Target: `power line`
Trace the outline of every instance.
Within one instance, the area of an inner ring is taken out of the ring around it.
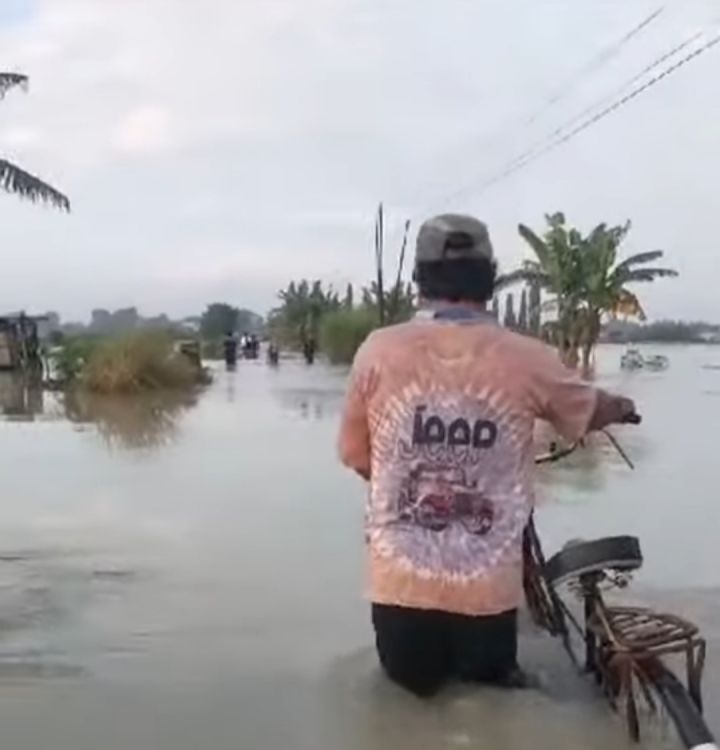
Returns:
[[[638,72],[611,93],[591,104],[569,120],[549,134],[545,140],[550,140],[557,136],[562,132],[582,119],[591,112],[613,100],[623,92],[646,75],[676,55],[681,51],[702,37],[704,32],[698,31],[686,40],[672,48]]]
[[[512,123],[482,140],[479,145],[480,149],[487,146],[499,136],[505,136],[508,132],[516,129],[521,130],[533,124],[543,114],[557,103],[568,96],[582,81],[586,77],[593,73],[615,57],[627,43],[637,36],[660,16],[665,10],[667,6],[663,5],[644,18],[623,35],[620,39],[607,46],[578,69],[574,77],[562,87],[558,89],[537,109],[524,119],[513,124]]]
[[[569,132],[530,156],[521,163],[505,171],[489,181],[483,186],[483,190],[501,180],[540,157],[560,146],[625,105],[693,60],[720,42],[720,34],[679,61],[652,78],[641,86],[635,89],[619,100],[599,112]]]
[[[530,157],[553,141],[591,112],[605,105],[609,102],[614,102],[617,97],[634,83],[672,57],[703,35],[702,31],[695,34],[662,55],[626,81],[612,93],[591,104],[578,114],[558,127],[539,142],[510,161],[502,170],[506,171],[524,162]],[[466,192],[467,187],[453,194],[443,202],[455,198]]]
[[[577,80],[557,90],[538,111],[523,124],[528,125],[533,123],[550,107],[567,96],[585,76],[589,75],[616,56],[626,44],[638,35],[664,12],[666,6],[662,6],[645,18],[628,32],[618,41],[602,51],[579,70]]]
[[[546,154],[562,145],[627,104],[711,48],[720,43],[720,33],[709,41],[626,95],[608,106],[565,134],[540,147],[531,150],[513,160],[498,174],[481,184],[476,192],[471,186],[455,193],[444,201],[455,199],[471,190],[479,195],[485,191]]]

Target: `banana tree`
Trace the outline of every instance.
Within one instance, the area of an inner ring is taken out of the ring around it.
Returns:
[[[546,327],[564,359],[570,364],[574,364],[579,341],[578,311],[582,304],[582,274],[581,255],[583,242],[579,231],[565,227],[565,217],[561,212],[545,216],[548,228],[541,237],[524,225],[519,225],[518,232],[535,253],[535,259],[525,260],[519,269],[499,277],[496,283],[497,291],[520,282],[544,291],[547,296],[542,309],[555,311],[555,321]],[[531,308],[528,314],[537,315],[539,310]]]
[[[638,253],[618,262],[618,249],[632,225],[628,222],[623,225],[609,228],[603,224],[596,227],[587,238],[582,256],[584,287],[582,358],[583,366],[587,367],[591,364],[592,353],[600,335],[603,317],[634,317],[644,321],[645,314],[637,294],[627,287],[632,284],[652,282],[660,278],[676,277],[678,272],[671,268],[645,265],[661,259],[664,253],[660,250]]]
[[[270,316],[280,338],[294,345],[302,345],[308,337],[317,338],[320,322],[327,313],[337,311],[342,306],[339,296],[332,287],[324,289],[320,280],[310,281],[303,279],[297,283],[293,281],[277,294],[282,303]]]
[[[70,201],[65,195],[39,178],[22,169],[4,158],[0,158],[0,187],[6,191],[33,202],[43,202],[66,211],[70,211]],[[28,76],[16,73],[0,73],[0,99],[4,98],[8,91],[17,87],[28,89]]]
[[[594,348],[599,338],[603,317],[615,317],[619,315],[644,319],[644,313],[637,295],[627,287],[632,283],[653,281],[658,278],[677,276],[677,272],[668,268],[643,265],[662,258],[663,251],[639,253],[624,260],[618,261],[619,247],[629,232],[631,223],[610,227],[601,223],[584,238],[577,230],[565,227],[565,217],[561,213],[545,216],[549,227],[542,238],[521,224],[518,231],[535,252],[536,260],[525,261],[521,268],[498,279],[499,288],[520,282],[536,285],[551,296],[543,305],[556,310],[556,320],[549,327],[565,361],[572,365],[577,364],[581,350],[583,366],[589,366]]]

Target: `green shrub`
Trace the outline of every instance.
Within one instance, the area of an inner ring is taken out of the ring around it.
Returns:
[[[323,319],[320,334],[320,345],[332,364],[347,364],[351,363],[357,350],[372,331],[378,327],[377,313],[371,309],[361,308],[347,309],[327,314]]]
[[[51,353],[50,357],[54,374],[61,383],[68,383],[77,379],[81,374],[92,353],[100,343],[100,339],[92,336],[78,336],[63,339],[61,345]]]
[[[188,388],[198,383],[201,375],[197,368],[193,366],[187,358],[174,352],[172,340],[168,336],[157,333],[137,333],[102,342],[93,349],[80,375],[81,385],[91,391],[102,393],[131,393],[164,388]]]

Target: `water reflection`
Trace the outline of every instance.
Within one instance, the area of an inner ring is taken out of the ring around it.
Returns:
[[[343,403],[344,391],[340,389],[282,388],[272,390],[274,398],[279,402],[283,409],[305,420],[314,420],[319,421],[339,414]]]
[[[548,488],[565,489],[578,492],[584,500],[587,492],[595,494],[605,490],[614,472],[618,471],[627,472],[632,469],[614,446],[609,438],[603,434],[593,434],[585,439],[575,452],[557,462],[543,465],[538,469],[538,479],[541,485]],[[629,460],[634,464],[641,463],[648,453],[649,447],[641,433],[625,431],[616,431],[611,433]],[[553,434],[544,424],[536,438],[536,453],[541,454],[546,453],[553,440]]]
[[[194,393],[180,392],[158,392],[139,395],[110,397],[78,391],[69,391],[65,393],[52,393],[44,391],[39,380],[8,373],[0,373],[0,414],[6,421],[23,422],[67,420],[78,425],[94,425],[98,433],[109,446],[132,450],[157,448],[172,442],[177,436],[180,421],[185,412],[196,405],[198,396]]]
[[[33,421],[45,412],[45,404],[40,379],[29,376],[20,375],[15,373],[0,373],[0,411],[5,418],[10,421]]]
[[[558,643],[523,628],[522,660],[548,687],[522,694],[457,688],[430,704],[418,704],[380,677],[366,607],[359,598],[365,557],[361,534],[364,485],[337,465],[333,446],[346,378],[344,371],[283,360],[279,369],[243,361],[234,374],[220,371],[198,402],[166,393],[122,400],[35,393],[0,379],[0,413],[31,416],[54,424],[0,424],[7,500],[0,506],[0,677],[4,744],[14,750],[90,750],[238,748],[418,750],[466,747],[626,748],[621,722],[613,718],[592,684],[574,675]],[[601,351],[607,365],[600,382],[635,397],[646,419],[642,427],[612,429],[638,468],[633,474],[600,438],[563,462],[547,467],[538,522],[548,554],[572,539],[629,533],[640,536],[647,561],[631,594],[633,603],[646,604],[640,587],[658,586],[657,597],[647,602],[698,621],[711,638],[711,655],[720,647],[719,565],[713,562],[720,511],[716,498],[714,430],[720,419],[720,400],[701,394],[719,386],[717,374],[701,370],[696,349],[672,352],[672,368],[658,377],[635,376],[625,382],[618,368],[619,349]],[[720,670],[708,664],[707,703],[710,720],[720,715]],[[94,428],[110,444],[136,450],[165,445],[183,433],[173,450],[138,453],[99,450]],[[707,586],[707,591],[677,594],[667,588]],[[67,416],[89,432],[62,424]]]
[[[131,396],[111,397],[76,391],[66,393],[63,399],[65,416],[70,421],[79,424],[92,424],[110,447],[119,447],[125,449],[152,449],[161,447],[174,441],[178,433],[180,420],[186,411],[196,405],[197,399],[194,394],[181,392],[161,392]]]

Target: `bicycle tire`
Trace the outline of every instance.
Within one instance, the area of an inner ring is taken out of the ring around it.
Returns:
[[[713,734],[709,729],[701,713],[683,684],[671,670],[657,660],[652,680],[652,685],[664,704],[682,742],[688,750],[718,750]]]
[[[635,536],[616,536],[603,538],[588,542],[582,542],[563,549],[548,560],[543,569],[544,578],[552,585],[557,585],[588,574],[610,570],[626,572],[642,567],[643,559],[639,541]]]

